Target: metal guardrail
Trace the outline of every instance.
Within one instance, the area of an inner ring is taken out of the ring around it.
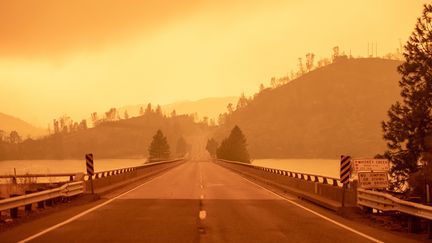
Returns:
[[[179,158],[177,159],[170,160],[166,161],[154,162],[147,163],[141,166],[132,167],[128,167],[124,168],[111,170],[105,171],[101,171],[95,172],[95,173],[92,178],[93,179],[97,179],[115,175],[121,174],[138,170],[161,164],[176,162],[183,160],[185,159],[183,158]],[[85,175],[85,180],[89,180],[90,175],[86,174]]]
[[[398,211],[407,214],[427,219],[432,220],[432,207],[424,205],[417,203],[405,201],[385,193],[373,191],[362,189],[358,189],[358,195],[357,199],[358,201],[358,205],[367,207],[372,208],[383,211]]]
[[[330,177],[326,176],[312,174],[296,172],[283,170],[264,167],[241,162],[233,161],[228,160],[218,159],[219,161],[236,164],[246,166],[260,170],[261,170],[272,173],[290,177],[299,179],[303,180],[316,182],[324,184],[330,184],[334,186],[337,186],[342,187],[342,185],[339,178]]]
[[[11,209],[46,200],[59,197],[68,197],[84,193],[85,186],[83,182],[89,179],[90,175],[81,173],[84,177],[84,181],[72,182],[67,183],[57,188],[32,193],[15,197],[12,197],[0,200],[0,211]],[[113,170],[96,172],[93,176],[94,180],[95,179],[121,174],[142,169],[161,164],[177,162],[185,159],[184,158],[176,159],[167,161],[163,161],[145,164],[141,166],[117,169]],[[78,173],[59,173],[55,174],[36,174],[14,175],[6,175],[0,176],[0,178],[37,177],[65,177],[67,176],[71,178],[75,177]]]
[[[175,159],[166,161],[155,162],[151,163],[147,163],[141,166],[121,168],[112,170],[94,172],[96,173],[93,175],[93,179],[103,178],[106,177],[133,171],[151,166],[157,165],[160,164],[180,161],[184,159],[185,158],[177,158],[179,159]],[[69,181],[73,181],[78,173],[54,173],[50,174],[30,174],[8,175],[0,175],[0,179],[11,179],[16,181],[16,178],[31,178],[48,177],[53,178],[64,177],[68,177]],[[89,175],[83,173],[84,175],[85,180],[89,180]]]
[[[52,174],[28,174],[10,175],[0,175],[0,179],[4,179],[17,178],[34,177],[68,177],[75,176],[76,173],[54,173]]]
[[[29,178],[33,179],[34,178],[35,178],[35,182],[38,182],[38,178],[57,178],[59,179],[54,181],[59,182],[61,182],[74,181],[76,174],[77,173],[63,173],[43,174],[31,174],[27,173],[29,174],[8,175],[0,175],[0,179],[9,179],[14,183],[21,183],[17,179],[19,178],[24,180],[24,181]],[[69,178],[61,180],[58,178]]]
[[[73,182],[65,184],[60,187],[56,188],[28,194],[24,195],[0,200],[0,211],[2,211],[27,205],[59,197],[68,197],[80,194],[84,192],[84,184],[81,180],[77,182]]]

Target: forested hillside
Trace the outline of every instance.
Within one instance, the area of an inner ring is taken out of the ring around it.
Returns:
[[[166,134],[171,150],[172,157],[176,157],[176,146],[178,141],[182,136],[188,143],[188,137],[193,136],[193,134],[200,133],[200,129],[206,129],[202,124],[194,123],[193,117],[184,115],[171,117],[164,116],[155,112],[151,112],[142,116],[122,120],[101,122],[95,128],[89,128],[83,127],[72,131],[67,129],[59,129],[60,132],[54,134],[38,140],[27,139],[21,143],[0,143],[0,159],[58,159],[75,158],[82,159],[85,153],[92,153],[99,158],[124,158],[139,157],[143,158],[147,157],[149,145],[153,136],[159,128]]]
[[[239,107],[225,116],[224,123],[215,134],[215,138],[219,141],[237,124],[242,129],[248,141],[251,158],[301,158],[338,158],[342,154],[349,154],[353,156],[370,157],[382,152],[386,146],[382,138],[381,122],[386,118],[387,110],[399,97],[398,81],[400,77],[395,68],[402,62],[375,58],[363,58],[361,59],[343,59],[310,72],[277,88],[271,89],[264,89],[245,105]]]

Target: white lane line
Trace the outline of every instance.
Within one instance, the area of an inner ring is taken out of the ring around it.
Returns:
[[[203,189],[203,181],[202,168],[200,163],[199,166],[199,178],[200,188]]]
[[[113,198],[112,198],[105,202],[98,205],[70,218],[67,220],[55,225],[40,232],[27,238],[20,241],[17,243],[24,243],[34,239],[47,233],[62,226],[74,221],[79,218],[108,204],[122,196],[137,189],[154,180],[164,175],[165,174],[162,174],[147,181],[142,184],[135,187],[130,190],[123,193]]]
[[[199,216],[200,220],[204,220],[206,217],[206,211],[205,210],[201,210],[199,213]]]
[[[280,198],[287,201],[292,204],[305,210],[334,224],[338,226],[354,233],[361,236],[374,242],[379,242],[381,243],[384,242],[373,237],[358,231],[350,227],[331,219],[319,213],[301,205],[276,193],[242,176],[239,176],[243,179],[263,189]]]

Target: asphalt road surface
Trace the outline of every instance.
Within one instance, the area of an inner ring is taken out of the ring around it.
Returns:
[[[369,229],[365,233],[362,229],[347,225],[343,222],[328,217],[329,213],[318,212],[294,197],[289,195],[284,198],[220,166],[208,161],[192,161],[179,166],[118,196],[101,200],[101,202],[71,216],[61,222],[45,227],[37,232],[24,234],[22,240],[32,242],[172,242],[176,243],[187,242],[257,242],[261,243],[268,242],[367,242],[390,239],[397,243],[398,238],[391,239],[389,235]],[[0,237],[0,241],[7,242],[9,239]]]

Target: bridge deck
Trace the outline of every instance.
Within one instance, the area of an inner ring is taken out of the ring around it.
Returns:
[[[30,242],[173,242],[177,243],[186,242],[297,242],[367,242],[374,238],[389,240],[392,234],[382,234],[377,231],[374,236],[363,235],[349,227],[336,223],[315,213],[308,211],[299,204],[297,199],[288,197],[284,199],[228,170],[210,162],[187,162],[186,163],[117,197],[105,200],[103,204],[84,212],[80,216],[70,217],[66,223],[34,238]],[[23,239],[35,234],[23,234]],[[2,241],[6,243],[8,239],[3,237]]]

